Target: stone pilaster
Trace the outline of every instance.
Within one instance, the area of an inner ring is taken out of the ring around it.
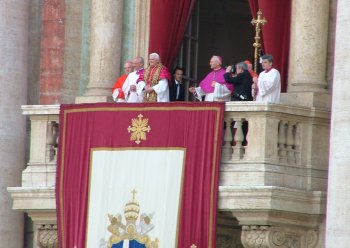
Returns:
[[[84,97],[75,98],[77,103],[86,102],[95,102],[108,101],[111,97],[111,88],[120,72],[121,54],[122,28],[123,8],[123,0],[91,0],[91,36],[90,59],[90,70],[89,83]]]
[[[21,183],[21,173],[25,164],[25,143],[26,138],[25,131],[25,119],[21,114],[20,106],[27,103],[27,83],[28,39],[28,29],[29,1],[17,0],[0,0],[0,46],[1,50],[0,63],[0,86],[1,90],[0,97],[0,172],[0,247],[14,248],[23,247],[23,213],[16,212],[11,209],[11,203],[10,198],[5,189],[9,186],[19,186]]]
[[[349,82],[350,64],[349,49],[350,31],[350,19],[349,15],[350,9],[350,2],[346,0],[338,0],[337,13],[334,74],[332,102],[332,116],[330,146],[329,176],[327,208],[326,233],[326,247],[335,247],[344,248],[349,246],[350,240],[350,214],[349,210],[350,206],[350,185],[349,181],[350,175],[350,131],[350,100],[349,96],[350,86]]]
[[[82,7],[84,4],[83,0],[71,0],[65,2],[65,15],[64,52],[63,75],[63,79],[61,103],[70,103],[74,102],[76,96],[79,95],[79,85],[81,77],[84,76],[82,70],[84,61],[81,60],[83,50],[82,48],[83,44],[82,41],[84,29],[83,28],[83,13],[84,9]]]
[[[65,12],[65,0],[47,0],[42,2],[42,22],[41,33],[42,31],[40,58],[40,104],[57,104],[61,103],[62,94],[61,90],[63,85],[64,52],[65,46],[64,48]]]

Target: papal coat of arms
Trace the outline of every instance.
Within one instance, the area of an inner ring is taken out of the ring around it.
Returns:
[[[148,234],[154,227],[151,221],[154,214],[149,214],[143,213],[139,216],[140,210],[140,206],[135,198],[136,192],[134,189],[132,192],[132,199],[125,204],[124,211],[124,222],[121,214],[112,215],[108,213],[108,217],[110,221],[110,225],[108,225],[107,229],[111,234],[111,235],[107,242],[107,247],[110,248],[134,247],[137,248],[158,248],[158,239],[152,240]],[[126,242],[130,245],[125,245]]]

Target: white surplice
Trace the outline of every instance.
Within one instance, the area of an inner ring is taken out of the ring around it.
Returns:
[[[126,102],[131,102],[133,103],[138,102],[142,102],[142,97],[139,96],[136,91],[130,91],[130,86],[133,85],[137,86],[137,81],[140,75],[136,73],[138,72],[137,71],[133,71],[135,72],[130,73],[126,79],[123,85],[122,89],[125,95],[125,98]]]
[[[281,83],[280,74],[277,69],[272,68],[272,69],[268,71],[269,72],[264,71],[259,74],[258,83],[258,93],[256,99],[256,101],[262,102],[279,103],[280,99],[281,89]]]

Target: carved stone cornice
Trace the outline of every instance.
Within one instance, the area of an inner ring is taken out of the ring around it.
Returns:
[[[57,227],[57,225],[49,224],[44,224],[46,225],[41,225],[38,229],[37,243],[40,248],[57,248],[58,246]]]
[[[246,248],[315,248],[318,240],[318,232],[314,230],[306,230],[303,228],[276,227],[268,226],[243,226],[241,238],[243,246]]]

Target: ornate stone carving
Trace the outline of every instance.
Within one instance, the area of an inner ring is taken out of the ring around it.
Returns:
[[[306,235],[306,248],[312,248],[316,247],[318,240],[318,234],[317,232],[313,230],[309,230]]]
[[[317,245],[318,236],[317,232],[313,230],[305,231],[305,229],[293,228],[281,227],[259,226],[243,226],[242,237],[242,242],[245,248],[309,248],[313,248]]]
[[[58,248],[57,228],[57,225],[41,225],[38,229],[38,237],[37,242],[39,247],[42,248]]]
[[[242,231],[242,238],[241,236],[243,246],[246,248],[268,248],[267,241],[267,232],[269,228],[268,226],[243,226]]]

